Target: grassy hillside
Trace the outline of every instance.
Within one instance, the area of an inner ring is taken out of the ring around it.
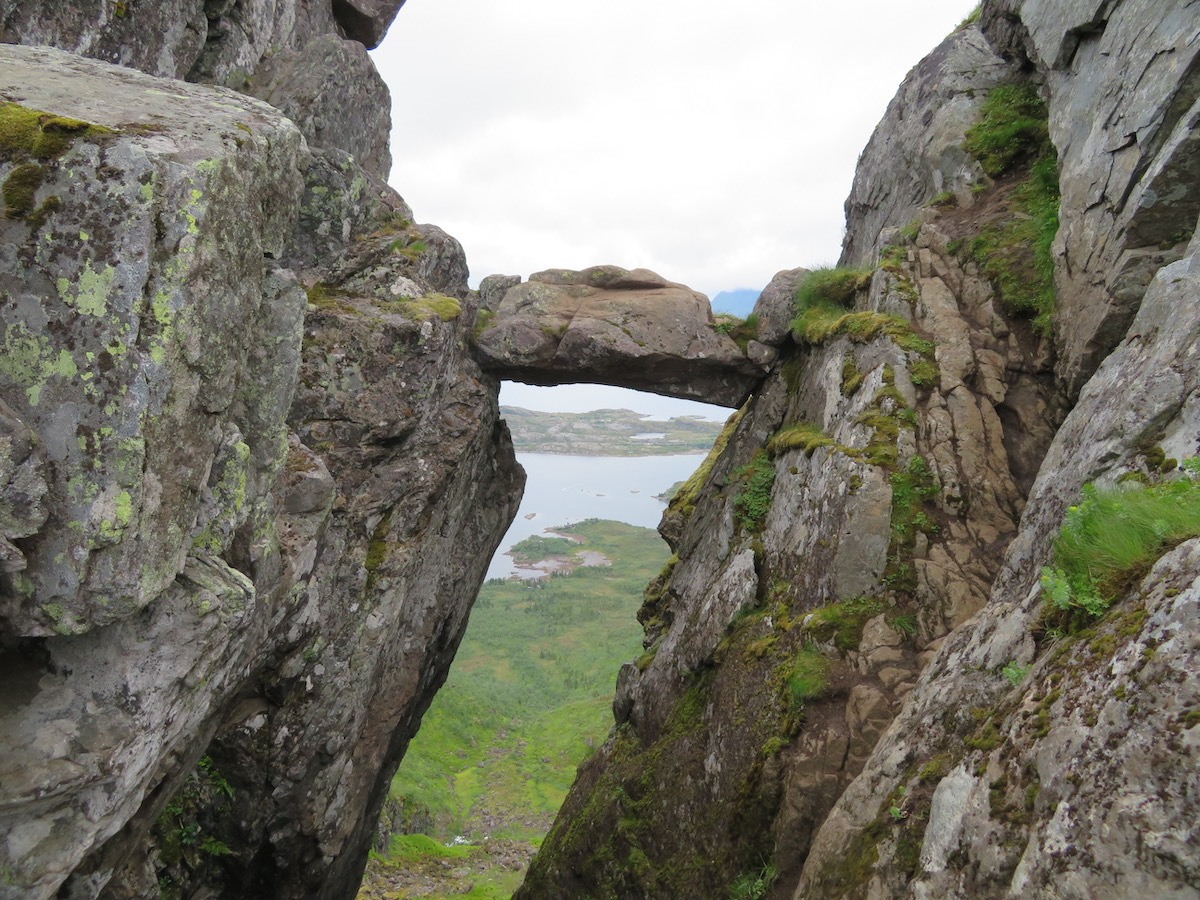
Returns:
[[[361,898],[424,896],[506,897],[519,883],[525,857],[548,829],[574,777],[576,766],[602,742],[612,724],[611,702],[617,668],[640,654],[642,631],[635,618],[645,586],[667,560],[668,548],[654,531],[617,522],[590,520],[554,531],[580,539],[571,552],[598,552],[612,563],[607,566],[580,566],[570,573],[532,582],[492,580],[484,585],[446,685],[438,694],[393,781],[392,797],[421,812],[433,841],[398,838],[389,854],[372,862]],[[460,834],[477,847],[444,847]],[[426,893],[432,878],[446,893]],[[439,874],[453,876],[448,883],[438,882]],[[475,893],[456,893],[473,884]]]

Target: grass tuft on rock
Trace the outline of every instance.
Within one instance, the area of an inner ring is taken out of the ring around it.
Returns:
[[[818,640],[831,640],[838,649],[844,651],[856,649],[860,643],[863,629],[868,621],[886,610],[888,605],[881,597],[863,596],[833,603],[813,610],[805,620],[805,626]]]
[[[982,105],[979,120],[967,131],[963,146],[966,151],[978,159],[985,173],[994,178],[1002,175],[1020,163],[1032,159],[1040,154],[1048,143],[1048,112],[1036,86],[1029,82],[1012,82],[998,85],[989,92]]]
[[[1181,542],[1200,535],[1200,459],[1194,457],[1184,461],[1187,475],[1147,486],[1132,481],[1111,489],[1085,485],[1079,505],[1070,507],[1053,546],[1053,564],[1042,569],[1041,588],[1052,613],[1066,619],[1065,625],[1083,624],[1101,615],[1166,552]]]
[[[706,457],[692,475],[680,486],[671,499],[668,508],[668,514],[677,514],[686,517],[691,515],[696,501],[708,479],[713,467],[723,454],[729,442],[749,407],[749,400],[741,408],[729,417]]]
[[[819,447],[835,445],[834,439],[812,423],[800,422],[782,429],[769,439],[767,445],[767,452],[773,458],[793,449],[801,449],[809,458]]]
[[[832,325],[840,320],[853,305],[856,295],[869,286],[872,274],[870,270],[822,267],[810,271],[797,286],[794,297],[797,314],[792,323],[792,330],[798,339],[811,344],[821,343],[834,333]]]
[[[1003,223],[985,228],[969,245],[970,254],[979,264],[984,275],[995,285],[1006,308],[1013,312],[1033,314],[1035,327],[1043,334],[1049,334],[1055,302],[1052,244],[1059,228],[1059,192],[1056,155],[1051,147],[1032,165],[1028,179],[1013,191],[1013,216]]]
[[[733,476],[742,482],[742,487],[734,499],[734,507],[738,525],[750,532],[757,532],[761,527],[771,504],[771,495],[775,478],[774,466],[766,450],[760,450],[755,453],[750,462],[736,471]]]
[[[1012,214],[1004,222],[986,227],[970,242],[969,252],[996,288],[1004,305],[1012,312],[1033,314],[1035,329],[1048,336],[1055,302],[1052,245],[1058,230],[1060,197],[1056,151],[1048,136],[1048,111],[1033,83],[1004,83],[993,89],[983,103],[979,121],[968,131],[963,147],[977,159],[986,173],[994,179],[1027,165],[1028,175],[1012,193]]]
[[[815,646],[809,645],[800,650],[787,665],[784,680],[789,708],[793,712],[797,712],[810,700],[820,697],[828,688],[830,663]]]

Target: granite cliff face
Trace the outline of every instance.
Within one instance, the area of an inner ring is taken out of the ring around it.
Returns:
[[[415,225],[403,200],[386,187],[387,94],[365,53],[400,4],[270,4],[105,4],[5,4],[0,10],[5,39],[72,50],[0,45],[0,173],[5,205],[0,277],[1,531],[0,897],[348,896],[356,887],[389,777],[450,663],[488,559],[516,510],[523,482],[496,405],[497,383],[476,366],[467,347],[476,309],[459,244],[435,227]],[[245,92],[153,76],[227,82]]]
[[[638,269],[547,270],[526,282],[495,275],[471,293],[462,248],[387,188],[387,94],[367,56],[402,3],[396,1],[0,3],[0,716],[0,897],[347,897],[354,892],[389,778],[449,666],[488,559],[513,515],[524,483],[496,403],[499,376],[551,383],[597,379],[740,406],[708,460],[675,498],[660,527],[677,554],[645,593],[646,653],[620,671],[610,740],[584,767],[519,896],[709,897],[761,881],[760,896],[1198,895],[1197,541],[1183,541],[1122,587],[1110,613],[1085,627],[1052,629],[1038,582],[1057,532],[1086,484],[1153,482],[1200,449],[1197,116],[1200,30],[1192,2],[993,0],[912,71],[863,154],[850,200],[841,273],[781,272],[759,299],[755,336],[714,322],[698,294]],[[997,96],[1019,111],[1014,146],[987,147],[969,132]]]

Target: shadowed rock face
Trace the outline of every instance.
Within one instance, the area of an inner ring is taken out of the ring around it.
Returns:
[[[717,331],[706,297],[643,268],[629,271],[613,266],[597,266],[582,271],[552,270],[533,274],[528,282],[512,285],[503,295],[488,326],[477,337],[476,346],[483,367],[499,377],[542,385],[595,382],[732,407],[739,406],[761,381],[774,354],[770,348],[751,340],[744,352],[732,338]]]
[[[403,5],[406,0],[333,0],[332,7],[335,19],[348,38],[359,42],[370,48],[376,47],[382,40],[392,20]]]

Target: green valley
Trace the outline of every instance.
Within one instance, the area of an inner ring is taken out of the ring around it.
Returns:
[[[551,824],[581,762],[603,742],[612,724],[611,702],[617,668],[640,655],[642,630],[635,617],[645,587],[666,561],[669,549],[653,530],[595,519],[553,530],[563,538],[530,538],[513,548],[524,556],[565,555],[576,567],[566,573],[534,581],[492,579],[483,586],[445,687],[437,694],[394,779],[383,818],[395,831],[420,830],[424,835],[395,835],[385,853],[373,854],[359,900],[456,897],[507,898],[520,882],[525,865]]]

